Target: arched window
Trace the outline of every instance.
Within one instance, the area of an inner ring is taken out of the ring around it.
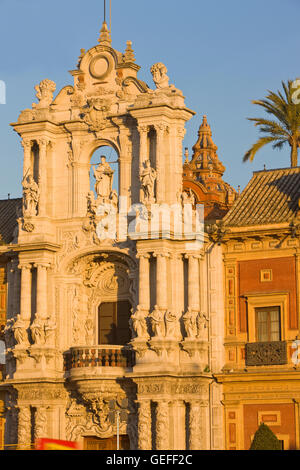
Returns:
[[[98,344],[123,345],[130,341],[130,333],[129,322],[131,306],[130,302],[126,300],[113,302],[104,302],[100,304],[98,311]]]

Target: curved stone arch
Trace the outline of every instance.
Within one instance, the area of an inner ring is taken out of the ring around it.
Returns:
[[[107,138],[98,138],[86,144],[84,148],[84,152],[87,157],[88,162],[89,164],[92,157],[96,150],[102,147],[107,147],[105,146],[111,147],[115,150],[118,155],[118,161],[120,157],[120,148],[116,142],[111,139]],[[118,135],[117,132],[116,135]]]
[[[67,275],[71,273],[70,272],[71,264],[74,264],[82,258],[96,256],[94,257],[101,256],[102,254],[109,255],[114,255],[126,261],[128,267],[131,271],[135,271],[138,266],[136,260],[124,250],[124,251],[117,247],[97,247],[93,248],[89,247],[77,251],[72,253],[64,258],[61,263],[59,268],[61,272]]]

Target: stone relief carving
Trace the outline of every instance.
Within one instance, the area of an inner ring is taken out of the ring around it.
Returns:
[[[166,401],[158,401],[156,409],[156,450],[168,450],[169,448],[169,403]]]
[[[138,450],[152,450],[151,427],[151,414],[150,401],[139,401],[138,418]]]
[[[130,325],[132,333],[132,337],[145,340],[149,339],[149,337],[146,320],[147,312],[141,310],[139,306],[137,306],[136,310],[134,313],[134,309],[131,309],[132,314],[130,318]]]
[[[18,444],[19,448],[28,448],[28,443],[30,442],[31,416],[30,408],[28,407],[22,407],[19,409],[18,418]]]
[[[98,97],[94,97],[88,98],[87,103],[87,111],[83,107],[83,119],[89,126],[92,131],[100,131],[106,127],[106,121],[108,113],[112,105],[112,99],[108,98]]]

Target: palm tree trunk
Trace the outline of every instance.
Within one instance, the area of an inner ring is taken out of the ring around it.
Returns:
[[[291,167],[296,167],[298,163],[298,147],[297,142],[293,142],[291,146]]]

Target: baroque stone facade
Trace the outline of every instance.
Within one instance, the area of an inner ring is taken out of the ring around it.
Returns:
[[[8,253],[9,295],[5,333],[7,352],[6,378],[2,386],[6,391],[6,444],[26,449],[33,440],[42,437],[73,440],[83,443],[89,438],[108,439],[116,435],[118,426],[121,435],[128,435],[131,449],[223,449],[221,387],[214,381],[213,374],[221,371],[223,360],[223,281],[221,247],[212,243],[204,232],[199,242],[189,233],[180,234],[183,222],[188,220],[183,193],[182,143],[186,123],[195,113],[186,107],[182,92],[169,83],[166,65],[157,62],[151,69],[155,88],[151,89],[137,77],[138,67],[130,41],[124,53],[112,49],[110,34],[104,21],[97,45],[88,51],[82,49],[77,68],[71,72],[75,84],[64,87],[54,98],[56,84],[48,78],[35,87],[38,102],[22,112],[12,128],[21,136],[24,152],[23,177],[23,204],[18,213],[18,227]],[[97,149],[109,145],[118,155],[118,192],[113,185],[115,175],[109,160],[103,155],[91,173],[94,179],[90,183],[91,157]],[[179,226],[172,217],[167,231],[158,215],[158,225],[152,227],[163,204],[179,209]],[[193,203],[190,207],[190,220],[196,220],[196,211]],[[212,415],[219,417],[212,427]]]

